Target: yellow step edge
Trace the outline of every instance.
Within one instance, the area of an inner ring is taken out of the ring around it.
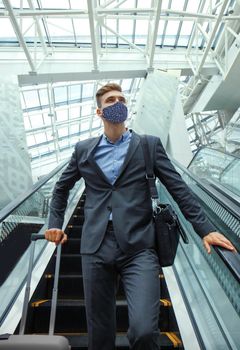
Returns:
[[[42,304],[49,301],[49,299],[42,299],[44,300],[40,300],[32,303],[31,306],[33,307],[37,307]]]
[[[69,333],[61,332],[63,333],[59,332],[54,332],[54,335],[59,335],[66,336],[70,335],[69,336],[73,335],[84,336],[88,336],[88,333],[84,332]],[[127,336],[127,332],[116,332],[116,335],[120,335],[128,337]],[[47,333],[36,333],[39,334],[49,334]],[[163,333],[161,332],[161,334],[165,334]]]
[[[178,343],[178,346],[181,346],[182,345],[182,341],[180,339],[177,335],[176,333],[172,333],[173,337],[175,338]]]
[[[169,300],[165,299],[160,299],[160,300],[163,304],[165,307],[170,306],[172,306],[171,302]]]
[[[175,333],[171,332],[162,332],[162,334],[164,334],[169,338],[172,343],[174,347],[175,348],[176,348],[182,345],[182,342],[181,341]]]

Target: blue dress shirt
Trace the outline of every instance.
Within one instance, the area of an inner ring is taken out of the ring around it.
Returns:
[[[113,185],[119,175],[121,167],[123,164],[128,149],[132,134],[129,130],[128,130],[123,133],[123,135],[114,143],[110,140],[108,138],[104,133],[95,151],[94,159],[110,183]],[[112,213],[109,219],[112,220]]]

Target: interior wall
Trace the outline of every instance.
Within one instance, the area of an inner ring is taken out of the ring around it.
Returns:
[[[1,192],[0,200],[0,210],[11,201],[16,198],[16,196],[24,192],[32,185],[32,181],[30,159],[27,149],[27,145],[26,140],[22,110],[20,101],[20,97],[18,85],[11,82],[7,82],[3,79],[0,83],[0,98],[1,102],[0,107],[0,194]]]

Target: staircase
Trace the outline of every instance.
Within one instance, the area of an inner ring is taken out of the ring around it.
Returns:
[[[82,224],[84,219],[83,209],[85,197],[84,193],[67,227],[68,241],[62,248],[62,252],[60,270],[56,319],[55,328],[55,334],[65,335],[69,340],[72,349],[77,350],[82,350],[87,349],[87,333],[82,276],[81,271],[80,245]],[[53,276],[55,264],[55,257],[53,257],[49,263],[41,280],[29,304],[28,317],[26,328],[26,333],[48,334],[52,290],[53,286]],[[159,273],[159,282],[161,285],[161,301],[159,327],[161,331],[161,349],[184,349],[182,345],[181,339],[171,302],[162,271]],[[122,350],[129,349],[128,342],[126,335],[128,324],[127,304],[125,298],[123,288],[120,282],[117,298],[117,326],[116,349]]]

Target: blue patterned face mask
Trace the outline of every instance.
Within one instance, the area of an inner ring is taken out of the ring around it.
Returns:
[[[121,102],[117,102],[107,107],[103,108],[103,117],[110,122],[115,123],[123,123],[127,118],[128,114],[128,110],[125,104]]]

